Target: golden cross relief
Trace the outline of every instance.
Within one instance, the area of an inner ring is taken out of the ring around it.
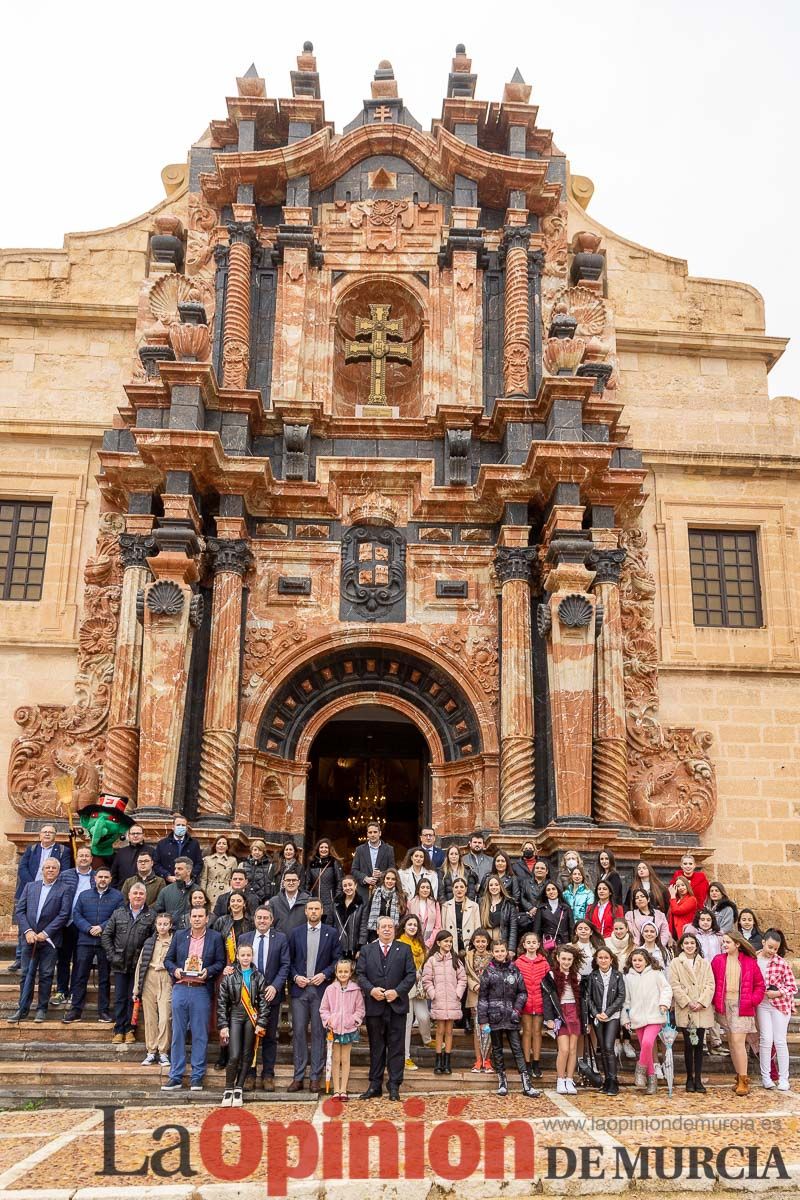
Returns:
[[[356,317],[355,340],[346,343],[345,363],[369,359],[371,364],[370,405],[387,405],[386,386],[386,361],[411,364],[412,358],[412,343],[402,343],[402,320],[388,318],[392,305],[370,304],[370,318]]]

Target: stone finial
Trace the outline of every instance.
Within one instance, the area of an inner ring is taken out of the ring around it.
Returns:
[[[237,77],[237,89],[239,97],[260,98],[266,98],[266,87],[264,78],[260,77],[254,63],[252,63],[243,77]]]
[[[317,68],[316,59],[313,52],[314,48],[313,43],[309,41],[304,41],[301,54],[297,58],[297,66],[299,71],[316,71]]]
[[[463,73],[470,74],[472,65],[472,59],[466,55],[466,49],[464,44],[459,43],[456,47],[451,69],[453,73]]]
[[[505,84],[503,95],[503,103],[517,103],[528,104],[532,91],[532,85],[526,84],[518,68],[516,68],[512,77],[511,81]]]
[[[477,77],[471,73],[472,60],[467,56],[465,46],[459,43],[456,47],[448,80],[447,94],[448,98],[474,98]]]
[[[290,71],[290,77],[293,97],[305,97],[315,99],[320,99],[320,82],[316,58],[313,52],[314,48],[312,41],[305,41],[301,52],[297,57],[297,71]]]
[[[375,72],[371,87],[371,99],[397,99],[399,94],[391,63],[387,60],[381,60]]]

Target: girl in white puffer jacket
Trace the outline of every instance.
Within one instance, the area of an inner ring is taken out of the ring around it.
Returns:
[[[666,975],[645,950],[638,949],[633,951],[625,971],[626,993],[622,1017],[624,1024],[636,1032],[640,1045],[640,1054],[636,1069],[635,1080],[637,1088],[642,1089],[646,1086],[648,1094],[656,1094],[657,1088],[653,1050],[660,1029],[665,1024],[672,1001],[672,990]]]

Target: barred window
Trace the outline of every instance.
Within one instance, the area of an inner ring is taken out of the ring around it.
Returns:
[[[694,623],[698,626],[758,628],[763,625],[758,567],[756,535],[755,531],[689,529],[689,543]]]
[[[23,601],[37,601],[41,598],[52,505],[48,502],[31,502],[1,499],[0,504],[0,600]]]

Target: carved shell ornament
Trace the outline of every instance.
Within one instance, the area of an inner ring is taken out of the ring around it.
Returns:
[[[146,606],[153,615],[173,616],[181,612],[184,604],[184,596],[180,587],[174,582],[167,580],[159,580],[148,591],[146,597]]]
[[[577,286],[562,291],[555,297],[551,312],[555,310],[556,304],[562,301],[566,303],[568,311],[578,322],[576,333],[585,337],[600,336],[606,327],[606,310],[602,299],[585,287]],[[551,314],[548,314],[548,327]]]
[[[558,614],[561,624],[571,628],[579,628],[588,626],[593,614],[593,606],[582,594],[571,594],[562,599],[558,606]]]
[[[183,275],[172,274],[160,277],[150,290],[148,297],[149,308],[154,318],[167,326],[179,320],[178,304],[187,301],[201,301],[202,298],[196,286]]]

